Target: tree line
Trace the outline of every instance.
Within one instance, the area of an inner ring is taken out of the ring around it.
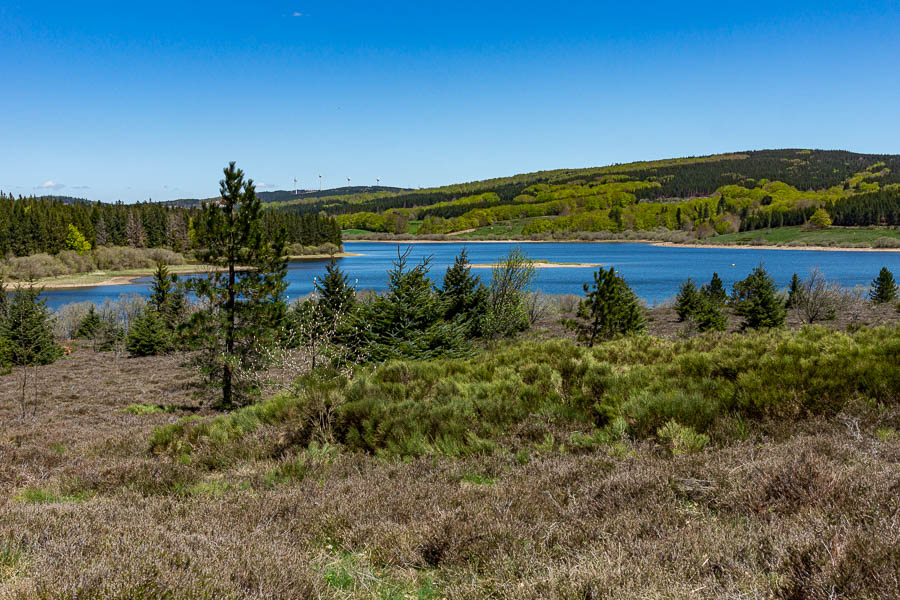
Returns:
[[[194,236],[196,219],[200,213],[198,209],[167,207],[159,203],[147,202],[127,205],[120,202],[112,204],[66,201],[50,197],[17,197],[0,192],[0,256],[25,256],[38,253],[56,254],[64,250],[82,250],[104,246],[126,246],[138,248],[170,248],[179,253],[198,247]],[[334,219],[317,214],[297,214],[269,211],[263,211],[261,219],[261,228],[268,237],[283,231],[286,243],[316,246],[328,243],[341,246],[340,229]]]

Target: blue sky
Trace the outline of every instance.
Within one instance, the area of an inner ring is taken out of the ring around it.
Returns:
[[[224,2],[85,3],[0,0],[0,188],[17,194],[54,193],[125,202],[214,196],[223,165],[233,159],[264,189],[290,189],[296,176],[301,187],[314,188],[321,172],[326,187],[376,183],[410,187],[439,185],[545,169],[773,147],[812,147],[900,153],[900,6],[897,2],[717,2],[713,3],[491,2]]]

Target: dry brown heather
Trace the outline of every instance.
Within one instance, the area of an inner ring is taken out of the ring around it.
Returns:
[[[0,376],[0,598],[568,598],[900,598],[900,415],[860,411],[751,436],[748,440],[712,445],[698,455],[672,457],[651,442],[626,442],[612,450],[569,454],[550,447],[526,457],[506,454],[460,459],[435,457],[399,462],[325,447],[302,451],[305,477],[273,477],[278,466],[284,475],[295,455],[242,463],[220,472],[206,472],[145,451],[151,428],[203,409],[191,400],[192,374],[174,357],[121,360],[80,347],[67,359],[39,370],[40,388],[35,417],[21,421],[14,401],[16,375]],[[171,413],[130,414],[128,405],[153,402],[183,407]],[[254,436],[286,435],[263,428]]]

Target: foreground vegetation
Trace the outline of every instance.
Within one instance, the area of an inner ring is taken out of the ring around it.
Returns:
[[[180,356],[117,359],[80,346],[67,359],[38,369],[44,386],[33,418],[21,421],[8,403],[0,405],[5,431],[0,509],[0,598],[597,598],[777,598],[894,598],[900,590],[900,536],[893,525],[900,455],[899,373],[900,333],[895,327],[843,333],[815,327],[796,332],[708,334],[685,341],[639,338],[584,348],[567,341],[515,342],[471,360],[397,361],[350,378],[303,379],[292,393],[227,415],[213,416],[193,398],[195,375],[179,365]],[[16,382],[0,377],[5,397]]]

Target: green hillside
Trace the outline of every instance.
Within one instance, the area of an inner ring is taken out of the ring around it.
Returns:
[[[870,155],[839,151],[786,149],[756,151],[623,164],[595,168],[555,170],[414,191],[374,191],[294,199],[268,203],[271,209],[292,212],[325,212],[336,217],[342,229],[376,233],[452,234],[461,232],[469,238],[488,230],[512,232],[525,237],[564,237],[578,232],[681,231],[686,238],[698,239],[791,226],[808,229],[827,226],[829,219],[834,226],[900,226],[900,155]]]

